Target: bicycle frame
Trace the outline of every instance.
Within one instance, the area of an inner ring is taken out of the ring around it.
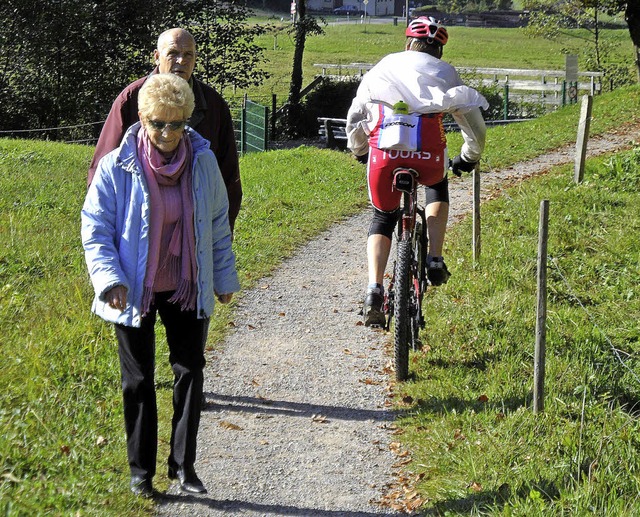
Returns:
[[[425,209],[418,202],[418,174],[415,170],[407,168],[399,168],[394,171],[393,188],[402,192],[403,203],[396,236],[397,240],[398,256],[394,264],[394,272],[387,293],[385,308],[388,315],[386,329],[390,329],[391,321],[395,316],[395,342],[396,376],[399,381],[406,380],[408,373],[408,363],[409,343],[414,350],[419,344],[418,330],[424,327],[424,319],[422,315],[422,299],[427,286],[426,271],[426,256],[427,234]]]

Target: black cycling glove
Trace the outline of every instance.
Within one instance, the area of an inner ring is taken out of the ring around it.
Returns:
[[[457,155],[452,161],[451,167],[452,171],[456,176],[460,177],[462,172],[471,172],[474,168],[477,162],[468,162],[462,159],[460,155]]]

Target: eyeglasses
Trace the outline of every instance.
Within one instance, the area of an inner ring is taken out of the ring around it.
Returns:
[[[157,131],[163,131],[168,128],[171,131],[177,131],[183,129],[187,121],[177,121],[167,122],[156,120],[147,119],[147,122],[151,128]]]

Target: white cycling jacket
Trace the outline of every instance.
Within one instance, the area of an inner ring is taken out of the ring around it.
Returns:
[[[402,99],[409,107],[409,113],[425,114],[432,113],[451,113],[460,128],[464,141],[460,155],[466,162],[478,162],[485,146],[486,128],[480,109],[488,109],[488,102],[477,90],[464,85],[454,67],[449,64],[426,53],[414,51],[404,51],[386,56],[364,75],[348,113],[346,129],[349,149],[358,156],[365,154],[368,150],[368,136],[378,122],[379,111],[378,104],[382,103],[391,106]]]

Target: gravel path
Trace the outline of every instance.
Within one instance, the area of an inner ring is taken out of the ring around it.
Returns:
[[[365,257],[366,236],[370,217],[368,210],[337,225],[303,247],[273,275],[260,281],[256,288],[242,294],[235,314],[235,327],[219,352],[210,352],[205,373],[206,406],[201,419],[197,471],[210,492],[204,496],[182,495],[175,484],[158,501],[159,516],[344,516],[357,517],[401,514],[380,501],[389,502],[392,486],[397,488],[404,457],[394,440],[393,413],[389,406],[390,358],[385,348],[390,338],[383,332],[362,327],[359,312],[367,281]],[[575,149],[571,146],[502,171],[482,175],[483,198],[494,195],[502,186],[573,160]],[[472,206],[471,177],[451,180],[451,221],[469,213]],[[589,156],[628,146],[639,133],[638,128],[593,139],[589,144]]]

